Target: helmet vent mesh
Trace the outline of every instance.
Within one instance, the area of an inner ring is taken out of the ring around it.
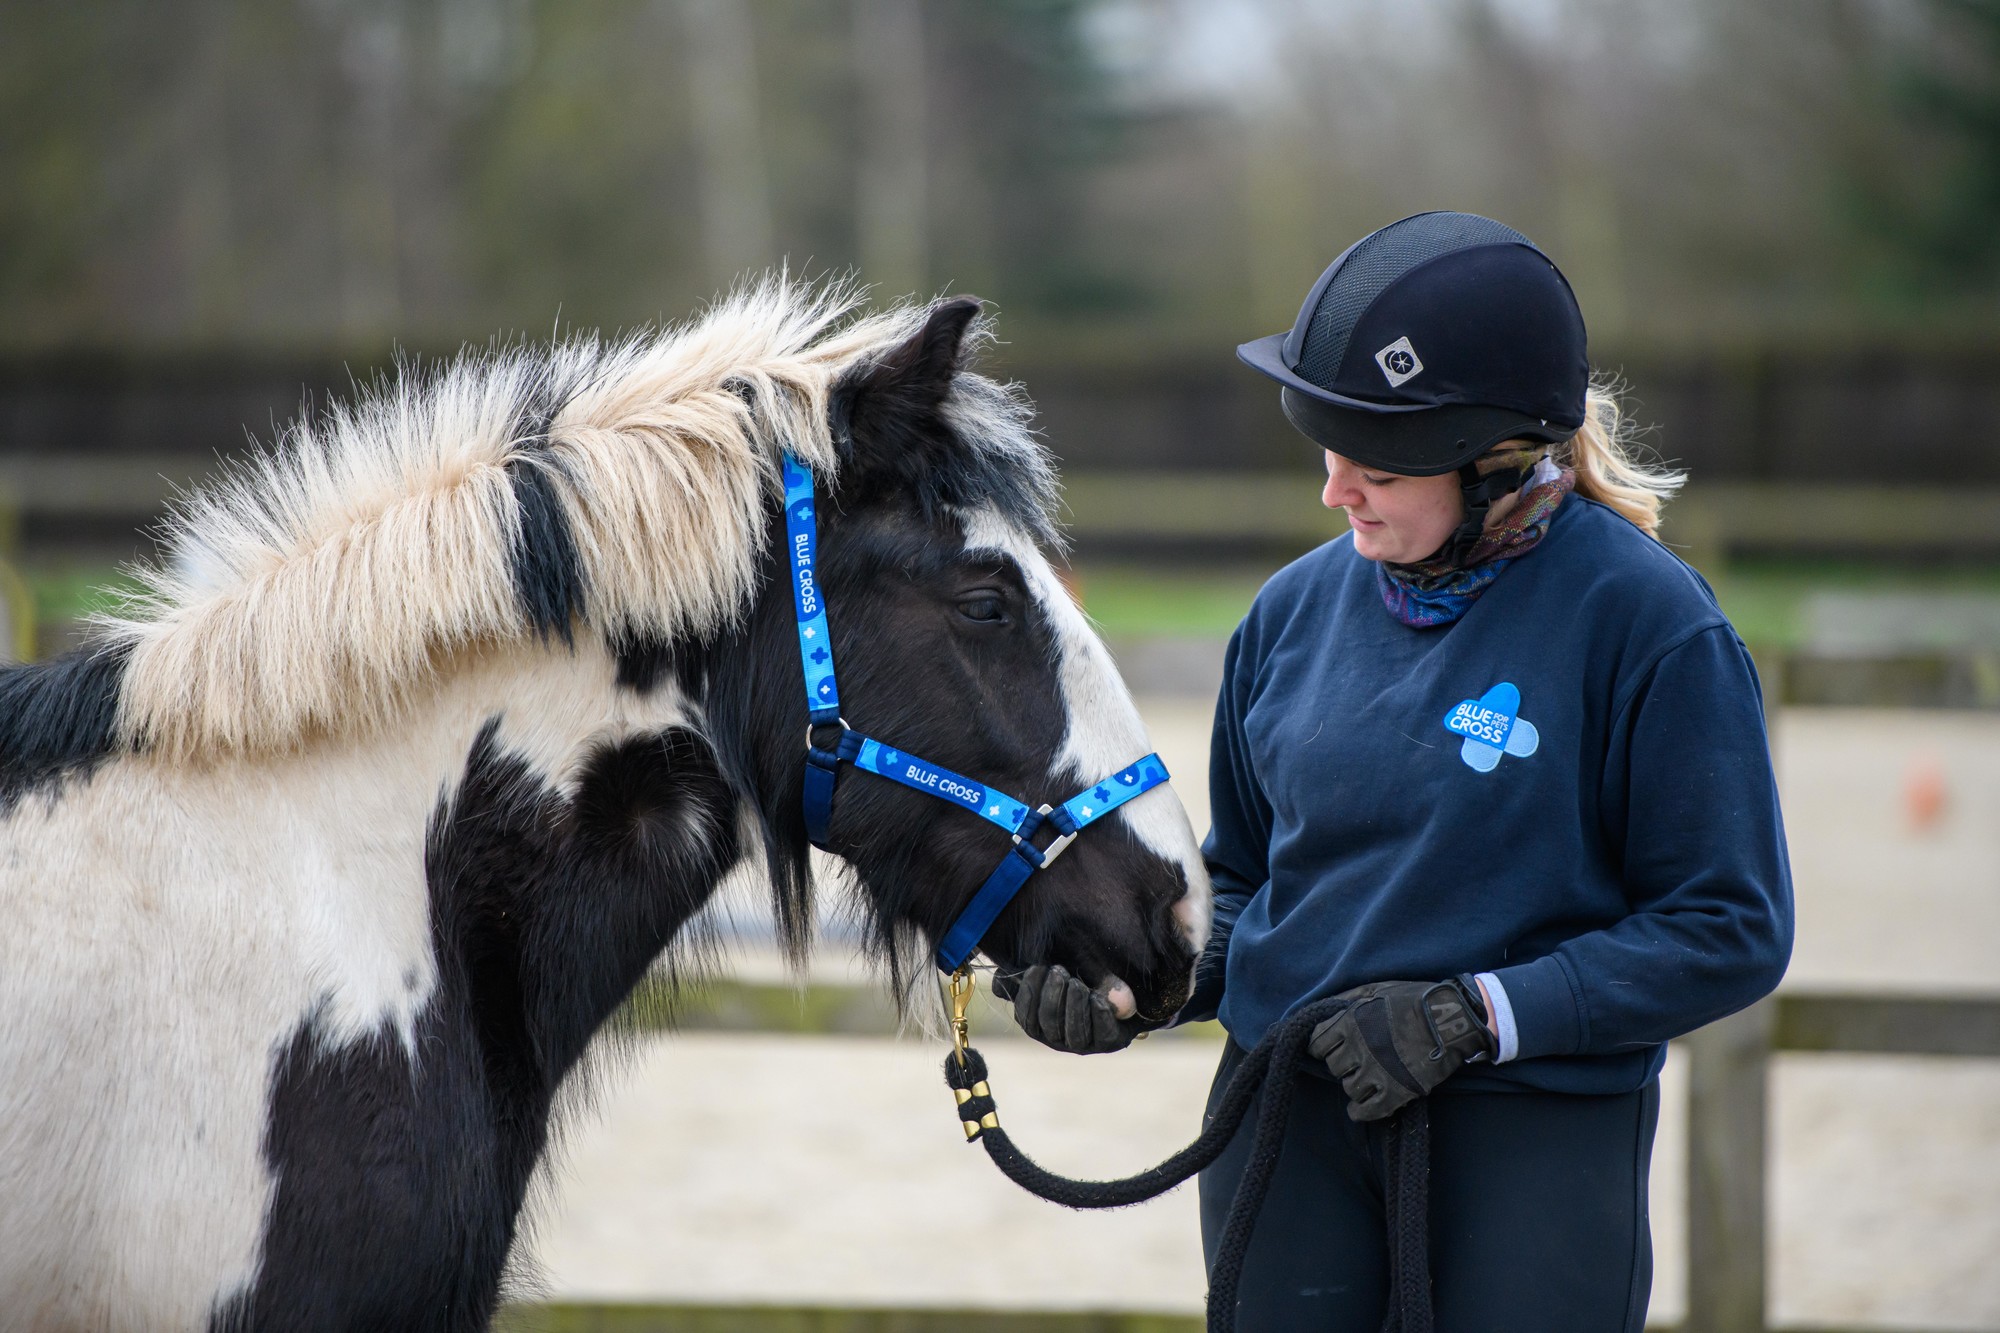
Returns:
[[[1330,387],[1335,381],[1357,320],[1381,292],[1403,274],[1441,255],[1473,246],[1510,243],[1533,246],[1523,234],[1490,219],[1463,213],[1440,212],[1416,215],[1377,231],[1355,247],[1324,290],[1303,342],[1298,372],[1306,381]]]

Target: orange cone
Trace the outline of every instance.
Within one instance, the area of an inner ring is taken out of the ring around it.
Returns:
[[[1911,832],[1925,833],[1934,829],[1943,817],[1948,804],[1948,788],[1942,764],[1932,755],[1922,755],[1913,759],[1906,773],[1903,796],[1906,820]]]

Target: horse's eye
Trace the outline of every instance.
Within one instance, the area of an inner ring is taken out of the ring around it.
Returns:
[[[1006,619],[1004,604],[998,596],[988,593],[982,593],[961,598],[957,604],[960,614],[969,620],[984,624],[1003,623]]]

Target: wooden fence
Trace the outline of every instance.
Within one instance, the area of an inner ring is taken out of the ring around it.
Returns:
[[[1696,348],[1594,347],[1596,363],[1629,382],[1628,404],[1640,424],[1657,427],[1644,442],[1706,481],[1831,481],[1867,485],[1892,476],[1932,480],[1941,485],[2000,485],[2000,350],[1990,336],[1837,347],[1791,337],[1778,344]],[[207,354],[125,351],[0,357],[0,455],[69,458],[187,454],[201,457],[241,446],[246,427],[267,439],[310,398],[319,402],[352,396],[353,383],[390,364],[388,347],[288,356],[216,348]],[[1070,470],[1148,471],[1160,468],[1229,472],[1312,466],[1312,452],[1282,419],[1274,385],[1237,363],[1231,349],[1240,336],[1188,329],[1189,345],[1117,346],[1089,334],[1066,340],[1057,329],[1041,329],[1000,347],[996,369],[1025,383],[1040,405],[1040,423]]]
[[[1769,1066],[1774,1051],[1873,1053],[1954,1057],[2000,1057],[2000,997],[1907,997],[1857,994],[1782,993],[1691,1035],[1685,1042],[1689,1057],[1688,1186],[1688,1312],[1680,1333],[1765,1333],[1769,1306],[1767,1211],[1768,1184]],[[1787,1324],[1787,1333],[1808,1333]]]
[[[1666,509],[1662,536],[1697,567],[1711,567],[1733,555],[1794,553],[1991,558],[2000,555],[2000,487],[1971,485],[1953,487],[1703,481],[1692,485]],[[1344,519],[1320,506],[1313,472],[1070,472],[1064,482],[1072,534],[1085,554],[1107,546],[1229,546],[1305,550],[1345,531]]]
[[[1861,993],[1783,992],[1685,1038],[1689,1085],[1687,1160],[1687,1314],[1677,1333],[1767,1333],[1768,1317],[1769,1076],[1772,1056],[1778,1052],[1883,1054],[2000,1058],[2000,996],[1907,996]],[[714,1333],[767,1329],[772,1333],[917,1333],[977,1326],[1012,1333],[1197,1333],[1199,1319],[1156,1316],[1060,1316],[986,1311],[983,1324],[968,1324],[958,1312],[767,1311],[759,1324],[741,1309],[635,1307],[622,1311],[570,1309],[550,1314],[549,1330],[592,1329],[636,1333]],[[668,1023],[683,1029],[784,1030],[813,1034],[893,1031],[895,1018],[887,999],[874,989],[840,986],[814,987],[802,993],[787,986],[726,981],[677,1002],[642,990],[631,1015],[640,1026]],[[1018,1036],[1005,1010],[981,991],[985,1040]],[[1171,1040],[1197,1040],[1216,1031],[1213,1024],[1167,1034]],[[1865,1333],[1857,1328],[1829,1329],[1784,1325],[1785,1333]]]
[[[1667,509],[1668,536],[1678,545],[1727,553],[1835,546],[1856,551],[1961,551],[2000,554],[2000,485],[1935,486],[1697,481]],[[1066,518],[1078,540],[1183,540],[1316,545],[1344,531],[1344,520],[1319,505],[1315,472],[1303,467],[1285,472],[1069,471],[1065,477]],[[0,455],[0,504],[15,518],[144,522],[157,515],[175,492],[214,476],[224,456],[198,454],[47,457]]]
[[[1666,511],[1664,538],[1698,567],[1747,553],[1827,553],[1992,559],[2000,556],[2000,485],[1883,485],[1702,480],[1693,485]],[[1345,531],[1344,519],[1320,506],[1310,459],[1296,471],[1070,471],[1065,478],[1066,519],[1082,556],[1124,549],[1234,550],[1298,554]],[[68,456],[0,455],[0,549],[34,545],[79,527],[120,536],[155,519],[174,492],[212,477],[223,461],[215,454]]]

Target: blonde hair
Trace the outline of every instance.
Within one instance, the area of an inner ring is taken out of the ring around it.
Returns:
[[[1575,434],[1550,452],[1557,463],[1575,470],[1575,493],[1609,507],[1657,540],[1662,507],[1685,485],[1686,473],[1643,461],[1637,456],[1637,428],[1619,404],[1617,382],[1594,376],[1587,392],[1584,424]]]

